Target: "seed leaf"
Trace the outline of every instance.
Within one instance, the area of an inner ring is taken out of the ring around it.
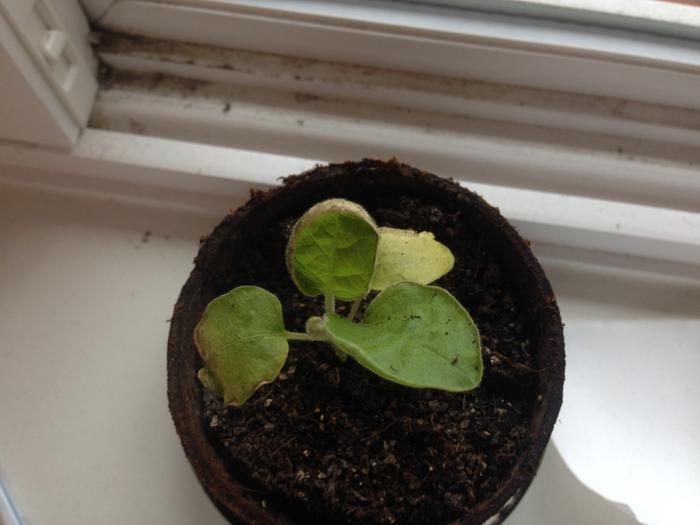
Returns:
[[[380,235],[375,272],[371,286],[373,290],[383,290],[396,283],[406,281],[425,285],[434,281],[449,272],[454,264],[454,257],[449,248],[437,241],[432,233],[383,227],[379,229]]]
[[[316,296],[322,294],[333,295],[342,300],[351,301],[362,297],[368,293],[374,270],[379,235],[372,219],[363,208],[356,204],[340,199],[332,199],[318,204],[310,209],[298,222],[291,235],[287,250],[287,263],[291,276],[301,292],[308,296]]]
[[[354,358],[362,365],[383,378],[404,385],[419,388],[433,388],[455,392],[468,391],[478,386],[481,380],[483,368],[478,330],[468,313],[451,294],[442,288],[403,282],[387,288],[374,299],[367,309],[362,322],[358,324],[331,313],[326,317],[326,328],[330,341],[341,350]]]
[[[253,286],[240,286],[216,298],[208,304],[200,321],[195,329],[195,343],[205,364],[198,374],[201,382],[215,394],[222,395],[226,404],[239,405],[249,398],[258,387],[275,379],[286,361],[288,350],[280,302],[274,295],[261,288]]]

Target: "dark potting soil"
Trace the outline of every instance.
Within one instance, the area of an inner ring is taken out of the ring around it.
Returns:
[[[484,248],[480,231],[473,231],[460,210],[449,211],[406,195],[383,196],[375,200],[370,195],[363,204],[379,225],[432,231],[457,256],[454,269],[436,283],[455,295],[475,319],[481,334],[485,366],[483,383],[476,391],[460,394],[407,388],[384,381],[350,359],[342,365],[330,347],[322,344],[291,341],[288,361],[276,381],[262,387],[240,408],[228,407],[202,389],[203,417],[212,442],[230,467],[241,475],[242,484],[259,498],[262,505],[282,507],[302,523],[345,524],[442,524],[458,519],[469,508],[494,493],[528,443],[528,421],[538,400],[527,313],[501,264]],[[245,247],[245,258],[238,258],[218,293],[243,284],[259,285],[276,294],[282,302],[287,329],[302,331],[309,316],[322,314],[322,301],[305,297],[295,289],[284,264],[285,245],[296,217],[288,217]],[[340,302],[338,312],[345,313],[350,305]]]

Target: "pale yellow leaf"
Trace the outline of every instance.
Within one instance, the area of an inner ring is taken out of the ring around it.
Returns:
[[[437,241],[432,233],[383,227],[378,229],[380,234],[375,271],[372,283],[372,290],[382,290],[396,283],[405,281],[425,285],[431,283],[451,270],[454,264],[454,257],[449,248]]]

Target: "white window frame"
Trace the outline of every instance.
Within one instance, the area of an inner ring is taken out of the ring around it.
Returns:
[[[598,28],[589,25],[453,8],[381,2],[342,3],[301,0],[286,2],[238,0],[123,0],[115,2],[100,20],[100,26],[154,37],[389,69],[522,86],[636,100],[700,109],[700,45],[696,42],[623,29]],[[685,7],[694,16],[693,8]]]
[[[97,90],[95,74],[96,62],[88,43],[88,24],[76,0],[0,0],[0,79],[5,79],[3,96],[0,100],[0,138],[56,147],[68,147],[75,144],[81,131],[86,125]]]
[[[66,154],[31,151],[19,144],[0,144],[5,161],[25,167],[41,167],[188,190],[201,187],[220,188],[232,180],[237,191],[248,184],[267,185],[302,165],[367,155],[399,155],[402,159],[461,180],[490,197],[538,241],[650,258],[665,252],[674,263],[688,264],[700,260],[700,240],[693,229],[700,204],[694,196],[700,192],[697,151],[700,133],[700,47],[695,43],[626,31],[460,10],[381,2],[354,4],[297,0],[283,3],[266,0],[81,0],[100,28],[148,36],[248,50],[226,52],[234,60],[253,61],[247,72],[186,56],[191,49],[178,50],[180,57],[126,50],[102,53],[105,63],[137,73],[156,73],[213,82],[220,86],[245,85],[276,89],[274,96],[237,104],[231,111],[210,96],[185,102],[164,94],[117,88],[103,90],[93,111],[93,130],[84,126],[78,144]],[[319,62],[312,79],[297,78],[296,67],[308,68],[310,63],[287,66],[279,55],[301,56]],[[469,119],[470,130],[431,135],[431,126],[464,128],[464,119]],[[502,97],[479,96],[479,81],[489,80],[486,91],[502,87]],[[649,155],[629,154],[616,144],[632,145],[641,142]],[[268,179],[250,167],[257,163],[276,167]],[[378,79],[368,83],[357,79],[368,73]],[[673,236],[657,224],[675,225]],[[630,219],[623,226],[605,216]],[[559,133],[568,134],[568,142],[556,142]],[[206,150],[207,164],[202,167],[197,163]],[[649,95],[648,85],[665,87]],[[292,99],[283,110],[273,104]],[[400,116],[406,110],[414,113],[413,120]],[[423,130],[416,127],[417,118],[424,119]],[[352,116],[356,110],[374,118]],[[308,95],[320,99],[308,105]],[[434,56],[447,58],[434,64]]]

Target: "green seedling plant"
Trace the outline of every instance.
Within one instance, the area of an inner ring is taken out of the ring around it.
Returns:
[[[417,232],[377,226],[371,216],[360,205],[341,199],[331,199],[315,205],[304,214],[294,227],[287,246],[286,261],[291,278],[302,293],[309,297],[324,296],[325,314],[308,318],[304,333],[285,330],[281,303],[275,295],[257,286],[240,286],[216,298],[208,304],[194,332],[195,343],[204,363],[197,376],[206,388],[223,398],[226,404],[240,406],[262,385],[273,381],[279,374],[288,356],[290,340],[328,343],[343,362],[349,357],[384,379],[409,387],[438,389],[453,392],[464,392],[476,388],[481,380],[483,368],[478,329],[463,306],[446,289],[428,285],[451,270],[454,263],[454,255],[429,232]],[[378,291],[359,321],[355,319],[362,301],[370,291]],[[349,315],[345,317],[336,313],[336,301],[352,302]]]

